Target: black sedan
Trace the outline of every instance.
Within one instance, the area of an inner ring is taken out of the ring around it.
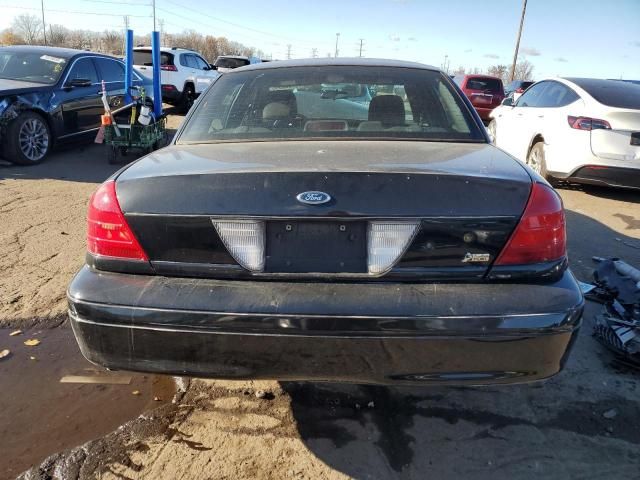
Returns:
[[[79,50],[32,46],[0,47],[0,156],[14,163],[28,165],[42,162],[56,143],[61,143],[95,134],[100,125],[104,107],[101,99],[102,81],[104,81],[111,106],[116,107],[122,104],[124,93],[125,66],[121,60],[105,55]],[[152,84],[134,71],[132,85],[145,88],[151,100]]]
[[[127,166],[101,185],[89,203],[87,262],[68,288],[70,319],[81,350],[90,361],[115,369],[214,377],[392,384],[482,384],[522,382],[547,378],[561,371],[580,325],[584,299],[567,265],[564,211],[559,196],[539,175],[492,145],[474,109],[446,75],[431,66],[393,61],[332,59],[276,62],[239,68],[220,77],[198,101],[170,146]],[[367,105],[349,99],[362,88],[375,93]]]

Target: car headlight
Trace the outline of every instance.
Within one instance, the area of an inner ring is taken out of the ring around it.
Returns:
[[[0,100],[0,115],[4,113],[7,108],[9,107],[10,103],[9,99],[7,98],[3,98],[1,99]]]

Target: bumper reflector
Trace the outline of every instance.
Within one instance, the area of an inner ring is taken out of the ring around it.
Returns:
[[[419,222],[377,221],[369,222],[368,235],[368,272],[371,274],[380,274],[385,272],[393,266],[408,247],[410,242],[418,230]]]
[[[243,267],[252,272],[261,272],[264,270],[265,248],[265,225],[263,221],[245,220],[211,220],[225,246],[237,262]]]

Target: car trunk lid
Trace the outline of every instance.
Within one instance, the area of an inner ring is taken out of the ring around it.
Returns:
[[[640,166],[640,110],[620,109],[608,112],[601,117],[611,125],[611,129],[595,129],[591,131],[591,147],[594,154],[602,158],[629,161],[631,166]]]
[[[481,277],[501,250],[522,213],[529,197],[531,179],[523,166],[491,145],[414,142],[305,141],[301,142],[264,142],[176,146],[158,151],[126,169],[117,179],[117,195],[124,214],[155,267],[164,273],[209,276],[246,276],[251,268],[237,269],[239,262],[220,222],[231,222],[230,231],[238,232],[252,222],[259,222],[260,238],[264,238],[264,263],[250,275],[337,275],[427,277]],[[392,256],[393,270],[371,270],[371,238],[380,236],[380,253]],[[325,192],[331,199],[322,204],[304,204],[296,198],[303,192]]]

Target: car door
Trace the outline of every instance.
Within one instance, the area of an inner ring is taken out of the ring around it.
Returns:
[[[113,108],[117,108],[124,104],[124,90],[125,68],[124,64],[117,59],[104,57],[93,57],[96,64],[100,80],[105,82],[105,85],[109,99],[109,105]]]
[[[75,135],[95,129],[100,126],[100,116],[103,112],[102,104],[99,93],[99,78],[91,56],[77,58],[71,65],[68,73],[64,79],[58,94],[62,100],[61,107],[63,122],[63,133],[60,138]]]
[[[557,81],[546,81],[547,85],[538,102],[537,115],[538,121],[537,130],[533,135],[540,134],[544,138],[545,146],[545,154],[547,165],[555,163],[556,157],[573,156],[571,139],[566,135],[573,133],[568,127],[568,116],[582,111],[582,101],[577,93],[567,86]]]
[[[203,58],[195,54],[191,54],[192,61],[195,62],[196,78],[196,92],[200,93],[208,88],[208,87],[219,74],[216,70],[211,69],[211,67]]]
[[[540,122],[539,100],[547,86],[548,82],[544,81],[536,84],[529,89],[520,97],[512,109],[508,110],[502,120],[498,125],[497,134],[499,143],[498,146],[517,158],[523,162],[526,161],[527,150],[533,134],[536,130]]]

